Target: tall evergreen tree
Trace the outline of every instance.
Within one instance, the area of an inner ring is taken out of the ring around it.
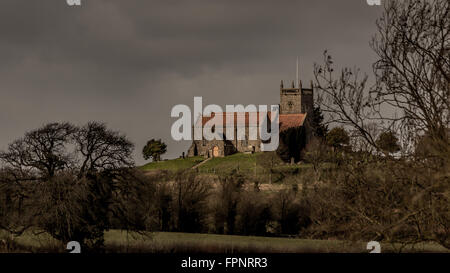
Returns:
[[[313,131],[315,136],[321,138],[325,138],[328,132],[328,127],[324,122],[324,117],[321,110],[320,106],[316,106],[318,107],[314,107],[313,111],[312,120],[312,125]]]

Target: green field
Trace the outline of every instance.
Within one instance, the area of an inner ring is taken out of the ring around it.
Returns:
[[[331,253],[335,252],[342,253],[358,253],[366,252],[366,242],[353,243],[335,240],[317,240],[289,238],[246,236],[204,234],[164,232],[149,233],[145,235],[116,230],[112,230],[105,233],[105,243],[107,252],[134,252],[157,253]],[[33,234],[30,232],[14,239],[16,245],[18,250],[11,252],[64,252],[65,248],[58,242],[50,238],[48,234],[43,233],[39,234]],[[403,250],[406,252],[448,252],[443,248],[434,244],[419,244],[413,248],[409,247]],[[382,252],[395,252],[399,250],[397,246],[393,246],[389,244],[382,244]],[[0,245],[0,252],[5,252]]]

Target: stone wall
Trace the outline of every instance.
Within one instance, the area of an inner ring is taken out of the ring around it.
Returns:
[[[212,141],[204,140],[195,140],[192,144],[187,153],[188,157],[197,156],[212,157],[214,147],[217,146],[219,150],[219,157],[221,157],[233,154],[237,152],[243,152],[241,153],[250,152],[260,152],[261,150],[260,146],[261,142],[258,135],[258,140],[247,140],[249,137],[249,133],[246,129],[246,140],[238,140],[234,136],[235,140],[210,140]]]

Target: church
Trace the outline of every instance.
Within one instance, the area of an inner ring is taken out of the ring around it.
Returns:
[[[198,140],[193,140],[187,154],[188,156],[221,157],[230,155],[236,153],[252,153],[261,151],[260,145],[262,140],[260,139],[259,134],[256,140],[249,139],[249,126],[252,126],[249,121],[249,112],[233,113],[222,112],[224,127],[223,131],[225,132],[227,125],[234,126],[234,136],[223,135],[223,140],[208,140],[204,139]],[[310,88],[303,88],[300,80],[296,85],[294,81],[287,88],[282,80],[280,85],[279,122],[279,131],[280,135],[291,129],[303,129],[305,146],[311,137],[311,133],[308,124],[313,112],[313,86],[312,81]],[[210,117],[204,117],[198,118],[193,127],[199,127],[203,128],[208,121],[213,118],[214,114]],[[237,131],[239,127],[245,127],[245,139],[238,140]],[[267,113],[269,120],[271,114]]]

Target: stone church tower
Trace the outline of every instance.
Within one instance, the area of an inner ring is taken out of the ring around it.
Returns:
[[[298,84],[296,87],[294,81],[292,81],[291,87],[285,87],[283,81],[281,81],[280,90],[280,114],[295,114],[306,113],[311,116],[313,109],[313,85],[311,81],[311,87],[308,89],[302,87],[302,82],[298,80]]]

